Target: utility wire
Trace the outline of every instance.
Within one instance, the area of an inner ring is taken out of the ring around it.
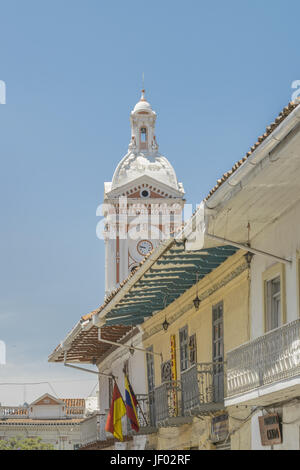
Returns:
[[[12,386],[19,385],[23,385],[21,386],[28,385],[36,385],[49,384],[50,382],[48,381],[45,381],[41,382],[0,382],[0,386],[3,385],[7,386],[10,385],[14,385]],[[86,379],[84,380],[51,380],[51,384],[52,383],[66,383],[79,382],[83,382],[94,381],[94,379]]]

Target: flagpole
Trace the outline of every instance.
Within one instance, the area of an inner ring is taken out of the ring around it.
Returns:
[[[126,405],[122,395],[118,386],[116,379],[117,377],[113,375],[112,374],[113,379],[119,390],[123,403],[126,408]]]
[[[139,408],[144,420],[146,424],[146,426],[148,426],[148,422],[140,405],[138,400],[137,399],[136,397],[137,404]],[[133,391],[131,384],[127,375],[125,372],[125,370],[123,370],[124,374],[127,379],[128,383],[130,386]]]

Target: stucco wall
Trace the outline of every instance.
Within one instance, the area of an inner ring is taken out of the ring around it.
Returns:
[[[65,410],[65,406],[64,404],[62,405],[39,405],[37,406],[33,405],[33,406],[29,408],[29,417],[32,418],[47,419],[62,418],[66,416]]]
[[[163,356],[163,361],[169,360],[171,356],[170,336],[175,335],[176,341],[177,377],[180,377],[180,363],[179,330],[186,325],[188,326],[188,335],[196,333],[197,343],[197,362],[211,362],[212,358],[212,307],[223,300],[224,341],[225,357],[227,351],[249,340],[249,317],[248,313],[249,299],[249,286],[248,273],[242,253],[238,253],[230,258],[222,265],[198,284],[198,295],[201,296],[202,292],[207,292],[208,287],[216,290],[201,302],[199,310],[194,309],[193,300],[196,295],[196,288],[194,287],[188,291],[164,310],[158,313],[144,323],[143,327],[145,331],[144,340],[144,347],[152,346],[155,352],[161,352]],[[161,359],[156,355],[155,360],[155,384],[159,386],[161,379]],[[166,317],[170,325],[166,333],[162,328],[162,323]],[[223,281],[233,272],[237,272],[236,276],[223,285]]]
[[[249,272],[242,251],[234,255],[208,276],[198,283],[198,297],[211,289],[211,293],[201,303],[199,310],[194,309],[193,300],[196,295],[196,287],[192,288],[169,306],[163,311],[158,313],[144,323],[144,347],[153,346],[154,352],[162,352],[164,362],[171,358],[171,348],[170,337],[175,334],[176,339],[177,376],[180,380],[180,363],[179,330],[187,324],[189,336],[196,333],[197,343],[197,362],[212,362],[212,307],[222,301],[223,303],[224,341],[225,359],[226,361],[226,352],[249,340],[250,331],[249,314]],[[211,425],[211,417],[206,417],[202,419],[194,418],[193,423],[179,426],[159,429],[157,435],[157,449],[180,449],[196,447],[202,450],[215,449],[210,439]],[[236,432],[233,438],[233,446],[241,446],[246,449],[250,448],[251,438],[249,438],[250,421],[241,432]],[[155,385],[158,386],[161,382],[161,361],[159,357],[155,357]],[[166,317],[170,324],[166,333],[162,328],[162,323]],[[229,421],[229,426],[233,426],[233,421]]]
[[[18,425],[16,426],[0,425],[0,439],[7,439],[18,436],[31,437],[40,437],[44,443],[53,445],[56,450],[73,450],[75,445],[80,445],[80,431],[79,424],[69,426],[61,425],[63,426],[55,425],[46,426],[30,425]]]
[[[286,319],[288,323],[299,317],[299,281],[297,271],[297,250],[300,250],[300,204],[298,203],[292,210],[285,214],[279,219],[271,225],[252,241],[252,245],[275,255],[292,259],[292,265],[285,265],[286,291]],[[263,301],[264,303],[262,275],[269,268],[277,262],[267,257],[255,255],[252,261],[251,268],[251,292],[250,296],[251,300],[251,338],[254,339],[264,334]]]
[[[251,407],[230,407],[227,409],[229,418],[229,427],[231,435],[230,437],[231,443],[231,450],[251,450]]]
[[[145,370],[145,354],[141,351],[135,351],[133,355],[131,355],[128,349],[120,347],[104,361],[98,365],[99,371],[108,374],[113,374],[116,378],[118,386],[123,397],[125,396],[124,376],[123,371],[125,361],[129,360],[129,378],[135,394],[146,394],[147,392]],[[100,375],[99,382],[99,397],[100,411],[103,412],[110,408],[109,397],[108,378]],[[133,340],[134,346],[142,348],[141,336],[139,333]]]

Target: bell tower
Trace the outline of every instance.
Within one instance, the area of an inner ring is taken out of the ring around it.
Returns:
[[[131,142],[129,148],[135,149],[138,152],[143,152],[150,153],[156,150],[158,150],[158,146],[156,142],[155,132],[155,128],[156,114],[151,108],[150,104],[146,101],[145,96],[145,90],[142,90],[142,94],[140,100],[137,104],[132,112],[130,117],[131,127]]]
[[[184,204],[184,191],[182,183],[178,183],[175,171],[169,161],[159,153],[155,132],[156,114],[145,97],[145,90],[142,90],[141,98],[130,113],[131,137],[127,153],[117,166],[111,182],[104,183],[104,215],[106,219],[104,236],[106,255],[105,260],[106,296],[116,289],[152,250],[164,239],[170,238],[182,225],[182,211]]]

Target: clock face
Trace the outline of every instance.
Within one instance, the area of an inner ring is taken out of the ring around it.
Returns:
[[[144,256],[148,254],[153,248],[153,244],[148,240],[142,240],[138,242],[137,246],[137,250],[140,255]]]

